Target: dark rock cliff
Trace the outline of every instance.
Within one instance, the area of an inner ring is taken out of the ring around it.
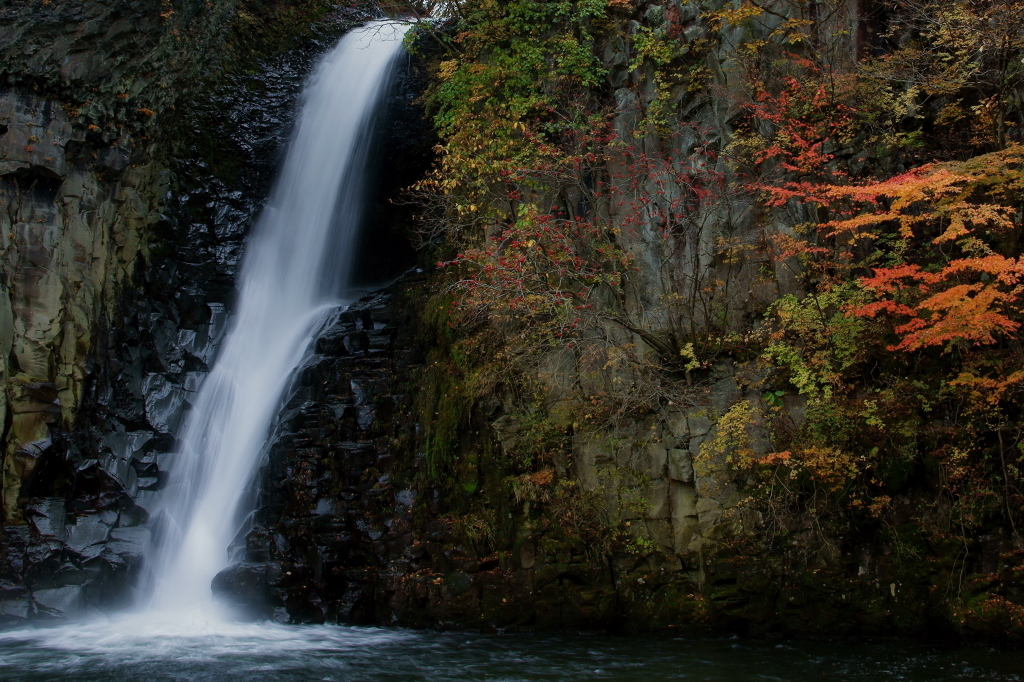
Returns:
[[[59,617],[127,602],[148,539],[146,505],[162,484],[161,463],[175,447],[173,435],[215,353],[225,327],[244,237],[266,194],[293,114],[295,97],[315,60],[346,28],[367,15],[353,10],[320,21],[312,34],[308,22],[323,15],[324,2],[247,2],[206,3],[104,2],[14,3],[0,9],[0,68],[5,84],[0,92],[0,226],[3,240],[0,321],[4,391],[3,541],[0,545],[0,617],[5,621]],[[279,31],[271,40],[264,29],[273,18]]]
[[[258,511],[239,551],[241,561],[219,573],[213,591],[246,616],[295,623],[379,623],[418,627],[574,628],[614,630],[634,620],[622,612],[616,582],[649,563],[636,557],[624,564],[604,565],[587,552],[531,528],[519,510],[503,509],[509,519],[506,529],[519,538],[508,551],[492,548],[488,539],[459,525],[458,503],[442,486],[428,484],[426,460],[414,405],[418,377],[425,363],[416,308],[426,283],[423,275],[412,273],[334,315],[318,334],[287,395],[268,444],[266,463],[261,472]],[[481,473],[494,486],[501,467],[481,460]],[[653,567],[665,577],[682,568],[678,563]]]
[[[411,531],[409,513],[416,496],[411,490],[396,490],[391,479],[396,462],[415,440],[411,397],[401,391],[408,389],[408,368],[417,359],[398,334],[391,291],[402,289],[408,280],[403,279],[390,290],[374,294],[335,314],[318,334],[286,395],[267,448],[267,460],[260,474],[260,504],[252,529],[245,538],[244,562],[223,571],[214,582],[215,592],[230,596],[252,613],[301,622],[375,622],[376,581],[379,565],[389,557],[384,535]]]
[[[361,622],[496,629],[570,628],[624,631],[963,635],[977,633],[994,639],[1020,637],[1021,550],[997,532],[953,542],[923,543],[909,494],[896,500],[892,536],[874,522],[860,523],[847,535],[828,537],[806,515],[759,547],[744,543],[745,535],[764,524],[750,497],[751,482],[734,473],[719,421],[737,404],[765,405],[766,370],[748,355],[721,354],[694,372],[665,372],[680,390],[599,428],[586,429],[592,398],[642,383],[610,353],[596,363],[566,349],[553,349],[525,364],[535,373],[538,399],[528,407],[502,382],[460,393],[458,384],[472,379],[472,363],[491,350],[485,343],[437,350],[444,343],[427,306],[449,306],[437,278],[422,286],[389,291],[390,299],[363,302],[391,326],[373,332],[374,350],[354,342],[370,331],[357,315],[325,331],[323,339],[341,337],[342,345],[323,344],[294,389],[275,436],[263,480],[264,498],[242,562],[220,575],[216,591],[257,615],[295,622]],[[748,194],[736,194],[698,215],[703,232],[680,230],[667,246],[654,229],[628,229],[627,215],[610,208],[619,246],[636,259],[632,296],[623,304],[653,330],[666,333],[685,316],[673,306],[675,281],[718,281],[727,286],[713,309],[730,332],[754,324],[774,297],[799,292],[799,285],[765,252],[761,237],[765,215]],[[640,139],[675,161],[697,153],[696,137],[683,133],[660,142],[637,127],[659,95],[655,69],[637,56],[641,41],[661,31],[702,50],[709,32],[697,3],[615,3],[623,21],[599,49],[614,105],[614,128],[625,140]],[[746,31],[760,40],[787,18],[777,13],[739,28],[700,57],[711,95],[675,85],[670,96],[714,149],[727,150],[742,121],[729,88],[742,87],[734,47]],[[866,47],[844,27],[864,24],[858,2],[838,3],[825,29],[841,44],[840,60],[851,59]],[[769,398],[795,425],[806,420],[807,397],[779,390]],[[637,334],[608,324],[593,331],[617,351],[645,347]],[[441,430],[451,449],[448,469],[430,470],[428,438]],[[575,395],[577,412],[566,409],[552,438],[538,415]],[[751,452],[763,458],[773,451],[763,423],[750,427]],[[370,381],[385,408],[377,414],[352,387]],[[734,238],[746,248],[743,258],[724,258],[715,245]],[[572,203],[552,190],[541,201]],[[611,168],[627,178],[634,168]]]

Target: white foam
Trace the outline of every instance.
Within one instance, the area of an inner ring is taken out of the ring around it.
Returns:
[[[403,631],[323,625],[282,625],[271,623],[243,623],[204,618],[155,617],[151,614],[129,614],[51,627],[0,631],[0,643],[9,657],[12,645],[28,645],[34,649],[86,657],[99,656],[127,665],[157,661],[184,662],[211,662],[235,656],[288,657],[313,652],[338,653],[354,649],[359,650],[403,641],[415,635]],[[57,659],[55,663],[59,668],[65,666]]]

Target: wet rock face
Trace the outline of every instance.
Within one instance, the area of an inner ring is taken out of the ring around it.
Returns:
[[[186,404],[185,396],[212,353],[224,312],[202,302],[197,313],[185,314],[186,305],[144,306],[146,286],[161,287],[149,277],[156,225],[166,221],[162,206],[174,182],[159,141],[166,144],[170,108],[188,89],[179,84],[210,64],[202,60],[222,39],[233,0],[184,0],[169,15],[157,0],[103,1],[54,0],[46,2],[13,0],[0,6],[0,243],[0,415],[3,431],[2,503],[3,535],[0,545],[0,621],[68,616],[89,608],[121,602],[147,541],[146,511],[132,499],[160,485],[156,459],[171,446],[171,433]],[[177,294],[174,283],[162,289],[164,300]]]
[[[30,498],[24,505],[29,524],[8,526],[3,530],[3,544],[9,566],[22,573],[14,579],[0,579],[0,624],[13,624],[28,619],[60,619],[82,614],[90,608],[124,606],[127,596],[123,586],[133,577],[149,538],[149,531],[144,527],[127,525],[133,522],[112,509],[92,516],[83,515],[72,521],[68,517],[64,498]]]
[[[0,73],[6,83],[28,83],[49,93],[58,94],[63,102],[76,102],[81,112],[97,121],[143,122],[153,116],[160,117],[181,91],[180,80],[194,77],[209,65],[209,61],[222,41],[235,4],[234,0],[185,0],[174,3],[173,10],[159,0],[129,0],[117,2],[109,0],[6,0],[0,8]]]
[[[320,332],[287,393],[268,446],[266,463],[260,471],[260,502],[254,525],[245,540],[244,561],[223,571],[214,581],[214,592],[250,615],[265,615],[284,622],[375,622],[378,567],[391,556],[388,538],[411,530],[410,510],[416,494],[409,490],[396,491],[389,481],[397,453],[415,437],[410,396],[402,391],[412,352],[396,350],[389,292],[374,294],[335,315]]]
[[[15,89],[0,93],[0,342],[7,363],[0,366],[9,390],[0,392],[0,420],[6,411],[3,472],[4,534],[0,547],[0,622],[54,618],[124,603],[140,571],[148,536],[148,506],[166,480],[165,470],[174,450],[174,435],[213,360],[227,322],[245,235],[266,197],[293,118],[295,100],[314,62],[358,16],[346,15],[324,33],[245,72],[225,75],[222,85],[183,107],[174,131],[165,130],[158,140],[125,124],[115,136],[50,99]],[[228,589],[253,592],[278,578],[250,579],[233,581]],[[402,97],[404,115],[388,119],[408,121],[414,97]],[[102,115],[119,116],[116,96]],[[5,24],[0,23],[0,50],[6,45]],[[393,186],[378,199],[385,204]]]
[[[213,358],[225,326],[243,239],[269,185],[280,145],[290,125],[294,99],[320,46],[313,44],[262,65],[265,73],[230,81],[191,112],[177,158],[167,158],[173,136],[163,138],[164,149],[138,143],[126,126],[115,138],[78,123],[57,102],[15,89],[0,93],[0,348],[3,352],[0,415],[6,429],[3,471],[4,536],[0,548],[0,612],[6,620],[71,616],[80,610],[122,604],[139,570],[148,539],[146,506],[164,481],[163,469],[174,448],[174,435]],[[255,77],[265,86],[263,101],[254,100],[247,82]],[[211,159],[234,158],[237,167],[211,170]]]
[[[158,456],[169,449],[189,391],[194,390],[212,355],[225,320],[223,303],[203,303],[198,315],[173,299],[178,291],[164,288],[160,302],[146,297],[146,287],[160,288],[150,277],[154,227],[167,219],[159,210],[172,183],[168,168],[153,160],[152,147],[138,147],[127,129],[111,139],[73,122],[55,101],[15,90],[0,93],[0,337],[4,436],[3,491],[4,542],[0,559],[0,580],[8,586],[1,608],[8,618],[69,616],[88,607],[110,605],[123,599],[144,547],[146,513],[133,499],[159,485]]]
[[[110,140],[90,139],[90,131],[69,121],[65,111],[53,101],[20,91],[0,92],[0,184],[0,346],[6,403],[3,481],[3,514],[7,523],[25,521],[19,498],[60,493],[49,486],[62,476],[54,465],[68,445],[65,432],[87,390],[86,378],[95,365],[96,329],[110,322],[120,289],[127,285],[147,251],[141,237],[159,218],[158,199],[167,188],[167,174],[134,145],[129,132]],[[114,461],[107,461],[107,468],[131,488],[130,474]],[[93,152],[83,156],[76,144],[89,145]]]

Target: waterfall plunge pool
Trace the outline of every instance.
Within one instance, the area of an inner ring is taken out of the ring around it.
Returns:
[[[189,622],[162,622],[142,615],[56,627],[0,632],[0,678],[8,682],[37,682],[59,680],[82,682],[256,681],[413,682],[516,682],[533,680],[651,682],[686,680],[709,682],[770,681],[791,682],[829,682],[897,680],[939,682],[959,680],[1011,682],[1024,680],[1024,652],[996,652],[986,649],[945,649],[916,642],[787,641],[653,637],[569,636],[523,634],[491,635],[358,627]]]

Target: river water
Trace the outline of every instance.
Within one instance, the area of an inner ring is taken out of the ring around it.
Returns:
[[[1008,682],[1024,680],[1024,653],[969,649],[945,650],[915,642],[887,641],[870,643],[765,641],[729,639],[676,639],[665,637],[490,635],[329,626],[163,622],[139,615],[88,624],[0,633],[0,679],[9,682],[72,680],[79,682],[250,681],[423,682],[515,682],[531,680],[653,682],[676,680],[726,682],[743,681],[828,682],[897,680],[939,682],[959,680]]]

